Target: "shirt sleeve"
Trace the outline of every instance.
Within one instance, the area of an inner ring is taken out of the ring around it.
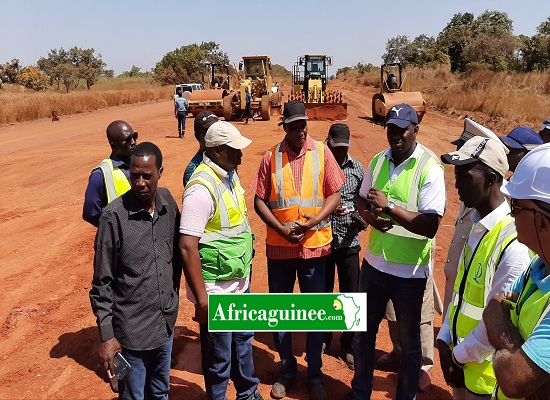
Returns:
[[[94,272],[90,294],[90,298],[93,311],[96,317],[102,341],[108,340],[114,337],[114,330],[112,324],[112,320],[114,291],[112,286],[116,271],[118,257],[117,257],[120,241],[118,235],[118,227],[117,220],[114,214],[110,213],[103,213],[99,219],[99,224],[95,242]]]
[[[250,186],[250,190],[256,195],[263,200],[266,201],[268,200],[271,193],[271,151],[267,151],[261,161],[258,169],[251,182]]]
[[[367,199],[367,196],[370,189],[372,185],[372,179],[371,175],[372,175],[371,169],[371,165],[370,163],[365,174],[364,175],[361,185],[359,194],[362,198]]]
[[[448,346],[451,342],[449,315],[449,311],[450,307],[448,307],[444,318],[441,327],[437,336],[437,339],[440,339],[443,340]]]
[[[208,222],[213,216],[216,209],[214,201],[210,193],[206,187],[200,184],[193,184],[184,190],[183,202],[179,230],[179,233],[197,237],[201,237]]]
[[[522,274],[529,264],[530,259],[527,247],[516,240],[515,239],[508,247],[503,254],[495,272],[492,283],[492,287],[487,297],[487,302],[494,297],[500,294],[517,278]],[[453,350],[456,358],[460,363],[473,362],[483,362],[487,356],[491,355],[495,350],[489,342],[483,318],[478,325],[464,339],[464,341],[457,345]]]
[[[346,180],[345,176],[330,150],[326,144],[324,146],[324,162],[325,166],[324,185],[324,197],[326,198],[335,193],[339,191],[343,184]]]
[[[522,346],[522,349],[528,357],[542,369],[548,373],[550,373],[550,352],[546,351],[541,351],[541,349],[546,349],[550,348],[550,313],[547,313],[545,317],[541,321],[541,322],[532,332]]]
[[[418,210],[422,213],[438,214],[439,216],[443,216],[446,208],[446,192],[443,168],[438,164],[435,164],[430,170],[427,175],[419,194]]]
[[[103,175],[100,169],[96,169],[91,173],[88,184],[86,189],[83,208],[83,212],[82,216],[84,220],[96,227],[98,227],[103,207],[107,204],[107,197]]]

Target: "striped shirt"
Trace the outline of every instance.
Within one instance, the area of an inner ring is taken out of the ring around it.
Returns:
[[[283,259],[302,258],[306,259],[320,257],[330,254],[331,250],[330,244],[317,248],[312,249],[303,247],[301,244],[297,246],[274,246],[266,244],[266,257],[272,259]],[[324,167],[325,171],[323,189],[323,195],[325,199],[339,190],[345,180],[345,176],[328,147],[324,144]],[[284,139],[281,143],[280,152],[287,151],[290,166],[294,180],[295,189],[297,193],[301,192],[304,164],[306,151],[312,151],[315,147],[315,142],[308,134],[306,140],[298,155],[293,151]],[[269,149],[264,156],[260,164],[259,168],[251,182],[250,188],[258,197],[267,202],[271,193],[271,152]]]
[[[342,248],[358,246],[360,242],[358,227],[353,221],[351,217],[352,213],[357,209],[357,200],[359,196],[359,192],[364,175],[364,167],[360,162],[348,155],[341,167],[346,179],[340,190],[341,198],[340,204],[345,205],[350,212],[344,215],[340,216],[333,214],[331,216],[331,221],[333,233],[333,239],[332,248]]]

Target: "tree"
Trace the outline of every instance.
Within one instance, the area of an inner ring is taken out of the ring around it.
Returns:
[[[106,65],[101,58],[101,54],[94,55],[95,51],[93,48],[85,49],[74,47],[69,50],[69,58],[71,62],[77,69],[78,78],[85,80],[88,91],[93,86],[102,72]]]
[[[437,39],[437,47],[450,57],[451,71],[465,71],[465,63],[462,57],[462,53],[464,49],[469,42],[472,36],[472,26],[474,19],[474,15],[471,13],[456,13],[451,19],[451,20],[439,35]]]
[[[386,53],[382,57],[384,63],[388,63],[399,62],[406,65],[409,54],[410,48],[410,43],[407,36],[397,36],[392,38],[388,39],[386,46]]]
[[[130,71],[123,71],[123,73],[118,76],[125,77],[137,77],[142,76],[147,74],[141,72],[141,68],[137,67],[138,66],[133,65]]]
[[[486,11],[481,14],[473,21],[472,26],[474,35],[482,34],[482,33],[498,35],[511,35],[513,31],[513,21],[508,17],[507,13],[498,11]]]
[[[49,85],[49,80],[43,73],[40,69],[34,66],[31,66],[24,68],[20,71],[17,82],[23,86],[27,88],[33,89],[37,91],[45,91]]]
[[[10,62],[0,65],[0,80],[5,83],[15,84],[19,75],[21,68],[20,64],[19,59],[15,58]]]

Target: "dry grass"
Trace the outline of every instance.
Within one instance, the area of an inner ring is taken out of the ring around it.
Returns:
[[[174,89],[170,86],[162,87],[152,83],[150,79],[115,78],[101,80],[89,90],[80,88],[73,92],[67,93],[54,91],[40,92],[25,89],[18,85],[4,85],[4,90],[0,91],[0,124],[8,124],[50,117],[54,110],[58,116],[78,114],[109,107],[171,98]]]

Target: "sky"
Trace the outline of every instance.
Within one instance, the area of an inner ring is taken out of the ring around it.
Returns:
[[[40,57],[46,57],[50,49],[91,48],[101,55],[108,68],[119,74],[135,65],[144,71],[149,70],[167,53],[185,45],[213,41],[219,44],[221,50],[227,53],[232,63],[247,55],[271,55],[272,63],[282,65],[290,70],[299,56],[306,54],[325,54],[333,57],[333,65],[328,73],[335,74],[338,68],[364,63],[381,64],[387,39],[403,34],[411,40],[422,34],[436,37],[456,13],[472,12],[476,17],[486,10],[506,12],[513,22],[514,34],[533,35],[537,27],[550,16],[550,0],[415,0],[372,1],[368,0],[239,1],[199,0],[194,1],[96,0],[89,1],[69,0],[0,0],[2,20],[0,24],[0,64],[18,58],[23,66],[34,65]]]

